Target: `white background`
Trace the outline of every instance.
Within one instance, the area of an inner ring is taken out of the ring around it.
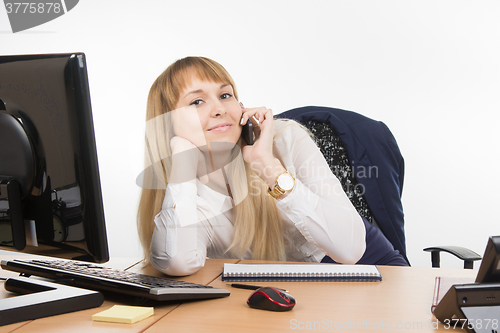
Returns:
[[[181,1],[81,0],[74,9],[57,19],[24,32],[12,34],[4,8],[0,7],[0,54],[56,53],[81,51],[86,53],[88,66],[110,251],[112,257],[140,257],[142,252],[136,235],[135,220],[139,191],[134,181],[142,169],[146,95],[153,80],[174,60],[189,55],[202,55],[212,58],[225,66],[235,79],[241,100],[247,107],[264,105],[279,113],[291,108],[309,105],[331,106],[355,111],[386,123],[395,135],[406,161],[406,174],[403,201],[405,211],[408,256],[413,266],[430,266],[430,255],[421,251],[425,247],[435,245],[464,245],[482,255],[488,236],[500,233],[498,225],[499,196],[498,117],[500,102],[500,1],[386,0],[348,0]],[[460,267],[462,263],[448,255],[443,255],[443,267]]]

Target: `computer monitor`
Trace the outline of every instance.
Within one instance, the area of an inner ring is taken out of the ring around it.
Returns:
[[[0,250],[18,251],[46,256],[95,262],[107,262],[109,257],[96,149],[85,55],[80,53],[57,54],[0,56]]]
[[[488,240],[481,264],[475,282],[480,283],[500,282],[500,236],[491,236]]]

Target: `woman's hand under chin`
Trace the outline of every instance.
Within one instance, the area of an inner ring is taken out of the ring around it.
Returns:
[[[173,128],[174,136],[178,136],[183,138],[189,141],[198,147],[202,147],[207,145],[207,143],[201,121],[195,105],[189,105],[169,112],[167,113],[170,118],[170,122],[173,124]]]
[[[199,178],[202,183],[206,183],[208,180],[208,175],[205,156],[198,147],[188,140],[179,136],[174,136],[170,141],[170,145],[172,153],[172,170],[169,179],[169,183],[195,182],[196,178]]]

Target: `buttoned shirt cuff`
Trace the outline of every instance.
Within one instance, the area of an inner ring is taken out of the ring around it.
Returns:
[[[290,219],[305,238],[309,242],[316,244],[313,238],[309,232],[304,218],[311,215],[316,207],[319,200],[318,196],[309,190],[300,180],[296,179],[294,188],[287,196],[280,200],[276,201],[277,208]]]

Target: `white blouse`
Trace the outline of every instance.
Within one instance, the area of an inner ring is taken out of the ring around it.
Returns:
[[[295,176],[295,187],[285,198],[275,200],[283,221],[286,257],[288,261],[320,262],[326,254],[339,263],[356,263],[365,252],[365,227],[360,216],[352,205],[342,188],[340,183],[330,170],[321,152],[307,132],[294,122],[275,120],[274,154],[282,163],[285,168]],[[234,237],[234,212],[231,198],[212,189],[198,181],[175,184],[168,184],[161,211],[155,218],[155,226],[151,247],[151,263],[158,270],[169,275],[179,276],[192,274],[204,266],[206,258],[231,258],[230,251],[226,252]],[[251,253],[249,249],[241,259],[251,259]]]

